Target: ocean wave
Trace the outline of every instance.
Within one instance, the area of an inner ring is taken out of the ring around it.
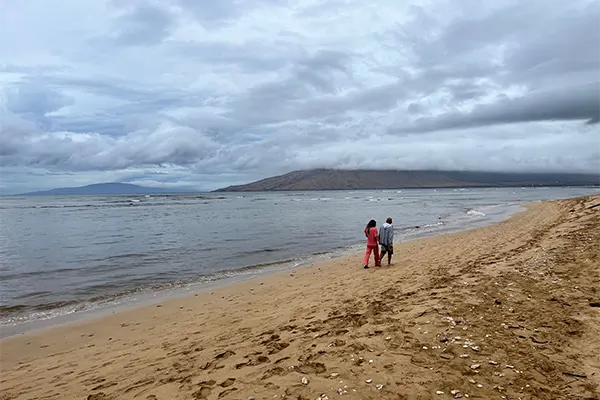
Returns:
[[[445,225],[446,224],[442,221],[439,221],[437,222],[423,225],[423,228],[427,228],[438,227]]]
[[[484,217],[486,214],[480,211],[474,210],[469,210],[465,213],[468,215],[474,217]]]
[[[38,271],[18,272],[12,272],[7,273],[3,272],[0,276],[0,282],[13,280],[16,279],[24,279],[34,277],[52,276],[56,274],[68,274],[77,271],[81,271],[83,268],[58,268],[56,269],[43,269]]]
[[[199,200],[206,202],[210,201],[227,200],[227,197],[222,196],[200,195],[185,195],[149,196],[122,196],[98,198],[91,202],[73,202],[58,204],[53,203],[45,204],[23,204],[23,202],[4,202],[0,209],[77,209],[100,208],[112,208],[138,206],[150,207],[161,206],[166,206],[175,204],[180,205],[197,205]]]
[[[283,250],[282,248],[262,248],[264,249],[253,250],[244,252],[237,256],[240,257],[251,255],[265,253],[271,253]]]
[[[77,301],[58,301],[56,302],[35,305],[25,304],[19,304],[8,306],[0,306],[0,317],[4,316],[5,314],[17,311],[27,310],[32,311],[44,311],[69,306],[81,303]]]
[[[401,234],[414,233],[420,231],[424,231],[429,230],[432,228],[438,228],[443,226],[447,224],[443,221],[435,221],[437,222],[427,223],[422,225],[408,226],[403,226],[397,227],[395,228],[395,232],[399,232]]]

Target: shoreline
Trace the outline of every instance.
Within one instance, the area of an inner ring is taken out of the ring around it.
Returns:
[[[361,243],[316,254],[303,255],[291,261],[272,262],[273,266],[257,267],[255,272],[246,274],[240,273],[251,267],[245,267],[224,271],[225,275],[231,272],[232,276],[206,281],[190,282],[173,288],[143,289],[136,293],[119,296],[112,300],[75,311],[42,318],[30,319],[14,324],[0,324],[0,340],[15,336],[62,326],[77,322],[83,322],[125,311],[153,305],[160,302],[168,301],[182,298],[196,294],[261,278],[268,275],[291,271],[311,265],[354,256],[362,253],[364,244]],[[465,216],[461,214],[454,215],[455,219],[438,226],[432,223],[417,227],[416,232],[408,231],[398,235],[403,238],[398,244],[426,238],[466,231],[495,224],[503,221],[525,211],[528,204],[534,204],[538,202],[526,202],[524,203],[505,203],[487,206],[479,208],[487,212],[491,209],[500,210],[490,215],[486,214],[465,224],[458,219]],[[85,306],[87,302],[81,302],[76,308]],[[476,209],[471,210],[479,213]]]
[[[589,303],[600,299],[596,235],[600,226],[600,194],[581,198],[531,203],[525,211],[493,225],[396,244],[393,266],[362,270],[358,254],[284,272],[154,305],[0,340],[2,400],[35,398],[86,398],[92,400],[135,399],[268,399],[273,398],[314,399],[325,393],[329,398],[372,399],[409,399],[452,398],[454,389],[473,398],[598,398],[600,358],[600,315]]]

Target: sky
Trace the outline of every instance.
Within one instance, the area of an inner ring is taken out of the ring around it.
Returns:
[[[428,169],[547,172],[600,172],[600,0],[441,0],[437,1],[359,0],[0,0],[0,192],[4,194],[113,181],[153,186],[208,190],[297,170],[313,168]]]

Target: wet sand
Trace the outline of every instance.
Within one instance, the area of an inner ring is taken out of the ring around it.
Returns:
[[[182,399],[433,399],[457,398],[504,399],[599,399],[600,381],[600,224],[600,195],[584,198],[538,203],[508,220],[489,227],[398,244],[392,267],[361,269],[362,254],[294,270],[156,305],[5,339],[0,342],[0,399],[136,399],[159,400]]]

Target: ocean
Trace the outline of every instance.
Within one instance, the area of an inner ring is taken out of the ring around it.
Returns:
[[[505,218],[520,209],[523,203],[580,196],[600,192],[597,188],[491,188],[487,189],[452,189],[300,192],[119,196],[0,197],[0,324],[3,336],[20,332],[40,323],[51,324],[69,317],[126,305],[130,306],[179,294],[185,294],[222,284],[226,284],[347,254],[362,248],[364,240],[363,230],[369,219],[374,218],[380,225],[388,216],[394,219],[396,240],[400,241],[483,226]],[[347,273],[364,274],[360,264]]]

